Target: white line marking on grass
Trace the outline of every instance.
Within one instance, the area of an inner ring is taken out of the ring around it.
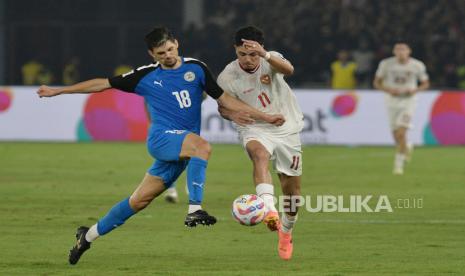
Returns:
[[[465,225],[465,220],[418,220],[414,221],[394,220],[387,220],[377,219],[369,220],[363,219],[359,220],[345,219],[305,219],[304,218],[305,222],[318,223],[329,223],[352,224],[413,224],[411,225],[418,224],[435,225],[442,224]],[[233,220],[233,218],[225,217],[217,217],[217,221],[224,221]]]
[[[336,223],[359,224],[432,224],[436,225],[437,224],[453,224],[460,225],[465,224],[465,220],[418,220],[414,221],[392,220],[355,220],[333,219],[321,219],[319,220],[311,219],[310,222],[317,223]]]
[[[384,152],[370,152],[372,153],[361,154],[357,156],[355,156],[352,154],[342,154],[332,155],[320,156],[317,158],[322,159],[348,159],[367,158],[365,157],[374,158],[383,158],[390,157],[394,154],[390,153]]]

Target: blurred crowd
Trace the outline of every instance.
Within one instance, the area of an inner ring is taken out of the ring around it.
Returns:
[[[253,23],[265,30],[267,47],[282,52],[296,67],[295,75],[289,81],[295,86],[329,86],[331,82],[331,65],[338,57],[341,51],[348,53],[350,60],[358,66],[355,74],[357,87],[371,87],[371,80],[378,63],[381,59],[391,55],[393,43],[397,40],[407,40],[413,49],[413,56],[423,61],[426,65],[434,87],[465,89],[465,25],[462,21],[465,17],[465,0],[423,0],[419,1],[391,0],[331,0],[327,1],[315,0],[300,1],[296,0],[275,1],[259,0],[255,1],[241,0],[208,1],[205,11],[207,20],[201,30],[197,30],[193,27],[184,34],[184,38],[189,45],[188,49],[196,49],[195,45],[204,45],[196,50],[196,54],[206,60],[211,60],[216,72],[232,57],[232,40],[235,29],[240,26]],[[189,34],[202,34],[201,38],[188,40]]]
[[[394,0],[277,0],[273,1],[261,0],[204,0],[203,24],[190,24],[177,33],[181,44],[181,54],[199,58],[208,63],[214,73],[218,74],[227,63],[234,59],[233,37],[236,29],[245,25],[253,24],[265,30],[265,45],[268,50],[278,50],[295,65],[295,73],[288,81],[295,87],[331,87],[331,79],[335,61],[342,61],[350,65],[353,78],[347,86],[371,88],[371,82],[378,63],[381,59],[391,55],[393,43],[398,40],[407,40],[413,50],[412,56],[421,60],[425,63],[432,82],[432,86],[436,88],[465,89],[465,25],[463,21],[465,14],[465,0],[421,0],[416,1]],[[67,78],[74,80],[80,76],[77,70],[80,62],[76,59],[70,59]],[[176,26],[177,31],[182,29]]]

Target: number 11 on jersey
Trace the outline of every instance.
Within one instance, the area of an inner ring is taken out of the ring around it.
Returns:
[[[258,98],[260,101],[263,107],[265,107],[270,104],[271,104],[271,102],[269,98],[265,92],[262,92],[258,97]]]
[[[190,107],[191,105],[191,101],[190,96],[188,90],[181,90],[180,92],[176,91],[171,93],[176,97],[176,98],[178,102],[181,109]]]

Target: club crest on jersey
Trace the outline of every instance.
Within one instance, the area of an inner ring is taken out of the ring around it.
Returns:
[[[260,79],[261,83],[266,84],[270,84],[271,82],[271,77],[267,74],[265,74],[261,76]]]
[[[195,80],[195,74],[191,71],[189,71],[184,74],[184,79],[189,82],[191,82]]]

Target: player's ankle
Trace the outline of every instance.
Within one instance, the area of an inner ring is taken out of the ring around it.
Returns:
[[[200,204],[189,204],[188,210],[188,214],[194,213],[195,212],[199,210],[202,210],[202,208]]]
[[[95,225],[91,226],[87,232],[85,237],[86,241],[91,242],[93,242],[95,240],[100,236],[97,230],[97,224],[93,224]]]
[[[281,229],[283,233],[287,233],[291,234],[298,217],[296,213],[295,217],[285,213],[281,216]]]
[[[256,186],[256,192],[258,196],[262,198],[265,204],[266,209],[269,210],[276,211],[274,200],[274,188],[272,184],[265,183],[261,183]]]

